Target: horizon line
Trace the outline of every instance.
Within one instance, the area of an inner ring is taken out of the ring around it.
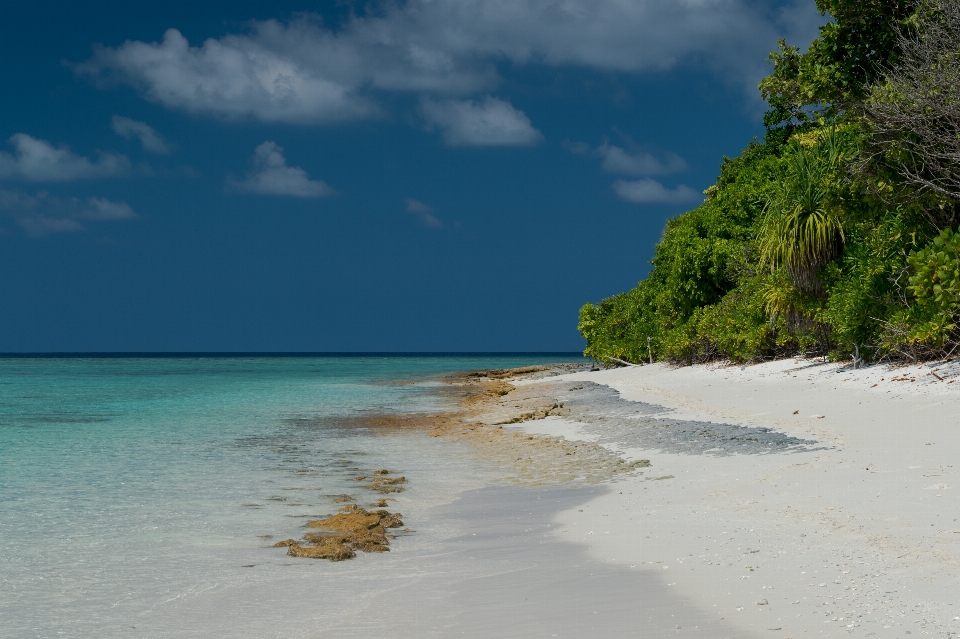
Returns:
[[[581,351],[52,351],[48,352],[42,351],[28,352],[0,352],[0,359],[83,358],[261,358],[358,357],[508,357],[571,356],[580,358],[584,357]]]

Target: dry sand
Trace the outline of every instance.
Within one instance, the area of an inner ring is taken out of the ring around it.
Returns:
[[[659,365],[576,373],[544,379],[510,381],[518,389],[500,399],[500,411],[513,400],[563,406],[566,414],[537,415],[504,428],[601,446],[629,461],[648,459],[652,467],[615,476],[615,484],[578,507],[561,512],[554,521],[557,540],[582,544],[594,560],[656,574],[666,587],[740,631],[756,636],[784,637],[952,635],[960,631],[960,459],[960,383],[960,365],[946,364],[894,368],[878,366],[857,370],[802,360],[787,360],[745,367],[697,366],[677,369]]]

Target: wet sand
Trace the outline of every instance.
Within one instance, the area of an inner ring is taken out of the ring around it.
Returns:
[[[429,519],[443,521],[464,532],[406,556],[394,568],[408,574],[391,588],[370,596],[364,609],[319,633],[316,637],[463,637],[488,638],[641,636],[646,637],[673,637],[679,634],[708,637],[750,637],[676,592],[667,576],[590,558],[587,546],[558,539],[557,515],[563,511],[580,509],[589,501],[614,489],[607,486],[568,488],[501,485],[465,492],[454,503],[429,510]]]
[[[591,557],[591,545],[562,539],[561,513],[589,509],[592,501],[617,492],[612,485],[570,487],[499,484],[463,492],[451,503],[426,510],[418,519],[416,532],[396,538],[387,554],[359,554],[353,561],[333,563],[303,558],[257,565],[255,583],[218,592],[215,585],[193,597],[183,598],[150,616],[135,620],[128,636],[207,637],[212,623],[218,630],[216,636],[244,638],[301,637],[362,639],[402,637],[465,637],[473,639],[547,637],[589,638],[610,636],[744,638],[754,637],[677,591],[672,576]]]

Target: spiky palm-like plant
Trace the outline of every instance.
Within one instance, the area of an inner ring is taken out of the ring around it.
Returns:
[[[761,264],[772,269],[784,267],[796,286],[804,292],[819,296],[823,294],[823,284],[816,275],[843,247],[844,233],[841,211],[830,198],[830,183],[844,159],[836,129],[828,129],[810,148],[797,142],[793,151],[786,158],[786,174],[771,194],[759,235],[760,257]]]

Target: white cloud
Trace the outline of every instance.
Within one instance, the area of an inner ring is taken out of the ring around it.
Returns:
[[[633,203],[660,203],[675,204],[692,203],[703,199],[703,195],[687,186],[681,185],[669,190],[656,180],[646,178],[635,181],[617,180],[611,186],[621,199]]]
[[[335,36],[306,22],[298,21],[286,27],[270,21],[257,24],[254,34],[247,36],[227,36],[219,40],[209,39],[200,47],[191,47],[179,31],[169,28],[161,43],[127,42],[115,49],[100,48],[90,62],[76,67],[78,71],[101,77],[108,76],[137,86],[147,99],[172,108],[233,118],[252,116],[263,121],[306,123],[341,121],[373,116],[379,111],[368,99],[355,95],[361,79],[347,69],[337,71],[339,54]],[[352,52],[344,51],[346,58],[352,58]],[[342,63],[352,66],[345,58]]]
[[[500,79],[495,66],[503,61],[519,65],[568,66],[629,73],[665,70],[684,63],[710,69],[754,92],[756,83],[767,70],[766,55],[781,36],[803,44],[814,36],[821,19],[810,0],[795,0],[780,10],[766,3],[743,0],[411,0],[405,2],[379,1],[364,15],[357,15],[335,28],[326,27],[319,18],[302,15],[285,24],[274,20],[254,22],[248,34],[230,34],[192,47],[178,30],[168,29],[161,42],[129,41],[115,48],[100,47],[89,61],[74,68],[105,82],[117,81],[136,86],[146,98],[175,109],[221,116],[301,123],[325,123],[373,117],[382,113],[375,100],[377,91],[400,91],[435,97],[470,96],[491,91]]]
[[[30,235],[37,236],[50,233],[73,232],[84,230],[83,221],[112,221],[134,219],[138,217],[126,202],[116,202],[103,198],[80,198],[55,196],[43,191],[32,195],[20,191],[10,191],[0,190],[0,213],[12,218]]]
[[[251,161],[252,169],[243,181],[228,180],[228,186],[239,191],[272,195],[282,195],[306,198],[314,198],[332,194],[333,190],[323,181],[310,180],[304,170],[298,167],[287,166],[282,147],[271,141],[266,141],[257,146]]]
[[[688,168],[684,159],[675,153],[669,152],[659,158],[652,154],[644,152],[631,153],[620,147],[605,143],[596,149],[597,155],[603,159],[601,166],[604,171],[612,173],[628,175],[658,175],[682,172]]]
[[[435,101],[427,99],[421,101],[420,112],[429,125],[439,127],[443,132],[444,141],[451,146],[528,146],[538,144],[543,138],[542,134],[534,128],[525,113],[513,107],[509,102],[486,96],[482,101],[458,100]]]
[[[112,126],[115,133],[127,139],[138,138],[145,150],[161,154],[170,154],[170,145],[157,131],[144,122],[137,121],[123,116],[114,115],[112,119]]]
[[[406,201],[407,212],[417,216],[421,223],[425,226],[432,228],[439,228],[443,226],[442,222],[432,214],[432,208],[418,200],[408,198]]]
[[[583,142],[575,142],[565,141],[561,144],[572,153],[584,155],[591,155],[602,159],[601,167],[605,172],[627,175],[660,175],[687,171],[687,162],[680,156],[672,152],[663,153],[659,157],[651,153],[640,151],[628,151],[621,147],[610,144],[606,141],[595,149]]]
[[[81,216],[86,219],[102,221],[113,220],[131,219],[137,217],[130,206],[125,202],[113,202],[104,198],[88,198],[86,201],[86,207]]]
[[[0,150],[0,178],[39,182],[43,181],[58,182],[107,177],[127,173],[130,168],[129,160],[124,156],[100,152],[97,162],[76,154],[65,147],[55,147],[47,141],[34,138],[24,133],[16,133],[8,141],[16,149],[13,154]]]

